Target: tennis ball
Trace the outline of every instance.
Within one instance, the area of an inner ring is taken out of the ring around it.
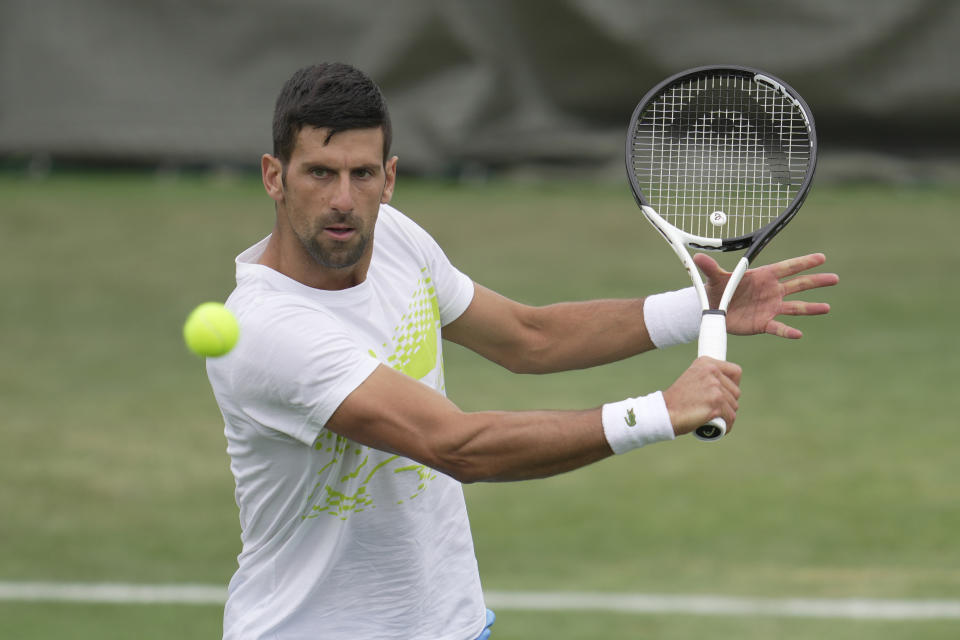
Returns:
[[[227,354],[235,345],[239,336],[239,328],[236,318],[224,305],[218,302],[206,302],[198,306],[189,314],[183,328],[183,334],[187,347],[197,355],[205,357],[217,357]]]

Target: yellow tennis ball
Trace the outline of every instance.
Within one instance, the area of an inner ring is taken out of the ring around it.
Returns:
[[[239,336],[239,328],[236,318],[224,305],[218,302],[206,302],[195,308],[189,315],[183,327],[183,334],[187,347],[197,355],[207,357],[217,357],[227,354],[235,345]]]

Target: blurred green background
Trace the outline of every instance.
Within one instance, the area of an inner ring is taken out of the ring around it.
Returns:
[[[256,175],[260,154],[269,150],[272,104],[285,78],[304,64],[337,60],[355,64],[379,82],[390,104],[401,176],[394,203],[434,234],[456,265],[484,285],[528,303],[645,294],[689,285],[676,256],[638,214],[623,173],[623,135],[634,104],[658,81],[685,68],[715,63],[756,66],[793,84],[815,111],[821,151],[817,180],[799,217],[761,254],[761,263],[822,250],[842,284],[808,297],[832,303],[831,316],[797,320],[805,339],[732,338],[728,355],[744,367],[743,396],[735,434],[712,446],[685,437],[544,481],[465,487],[484,586],[492,593],[524,591],[944,601],[960,610],[960,482],[956,477],[959,358],[956,331],[960,177],[960,76],[956,72],[960,3],[938,0],[767,1],[461,0],[304,0],[128,3],[115,0],[4,0],[0,10],[0,639],[217,638],[223,605],[80,603],[17,599],[19,582],[227,585],[239,551],[239,525],[221,422],[200,360],[186,351],[179,334],[186,315],[199,302],[225,299],[233,285],[233,258],[272,228],[273,208]],[[960,619],[902,620],[515,609],[500,608],[494,640],[609,638],[958,638]],[[447,392],[464,409],[580,408],[670,385],[696,354],[694,345],[678,346],[603,368],[541,377],[512,375],[451,344],[446,351]]]
[[[842,284],[807,297],[832,303],[832,315],[796,321],[807,335],[796,342],[767,337],[731,338],[729,356],[744,367],[742,407],[734,435],[711,446],[684,437],[545,481],[466,487],[484,587],[496,591],[572,591],[787,597],[960,600],[960,509],[957,502],[957,348],[956,249],[935,239],[960,234],[955,210],[960,188],[950,184],[816,183],[801,214],[761,257],[762,262],[822,250]],[[110,582],[226,585],[239,551],[239,527],[220,418],[200,361],[184,348],[179,330],[188,311],[200,301],[224,299],[233,286],[233,257],[272,228],[272,206],[255,176],[245,174],[55,171],[37,179],[9,170],[0,175],[0,292],[0,354],[0,581]],[[625,182],[529,181],[448,182],[401,176],[394,203],[434,234],[455,264],[485,286],[528,303],[634,295],[687,286],[686,276],[670,250],[639,215]],[[501,610],[495,638],[955,638],[959,620],[893,621]],[[603,368],[541,377],[512,375],[453,345],[445,353],[449,395],[464,409],[572,408],[596,405],[669,385],[696,354],[692,344],[656,352]],[[218,638],[223,607],[214,605],[127,605],[0,601],[0,638]]]

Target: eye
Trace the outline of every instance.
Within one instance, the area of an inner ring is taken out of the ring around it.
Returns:
[[[323,179],[328,178],[333,174],[329,169],[322,167],[312,167],[309,172],[312,176],[318,178]]]
[[[375,174],[371,169],[363,167],[365,168],[358,168],[353,171],[353,175],[358,178],[368,178],[373,176]]]

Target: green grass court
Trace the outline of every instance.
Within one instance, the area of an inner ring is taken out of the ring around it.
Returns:
[[[466,487],[484,585],[491,590],[575,591],[779,597],[845,597],[960,600],[960,482],[957,477],[959,350],[956,335],[958,254],[951,244],[937,245],[927,234],[960,235],[955,186],[841,186],[816,184],[798,218],[761,256],[762,262],[823,250],[842,284],[810,296],[833,304],[832,316],[797,320],[807,336],[797,343],[766,337],[731,338],[729,356],[744,367],[742,406],[733,436],[710,446],[685,437],[553,479],[517,484]],[[239,527],[221,422],[200,361],[185,350],[179,331],[189,309],[207,299],[223,300],[233,286],[233,256],[271,230],[272,208],[257,179],[87,174],[31,178],[0,174],[0,286],[1,291],[0,427],[0,581],[39,581],[227,584],[239,549]],[[644,294],[689,284],[680,264],[637,211],[626,184],[550,183],[459,185],[400,178],[394,203],[434,234],[456,265],[482,284],[529,303]],[[956,638],[960,620],[898,621],[500,611],[494,639],[655,638]],[[452,345],[446,350],[447,392],[464,409],[581,408],[669,385],[695,355],[695,346],[676,347],[604,368],[540,377],[514,376]],[[9,602],[0,602],[0,637],[15,639],[214,638],[220,635],[221,607],[208,605],[109,605]]]

